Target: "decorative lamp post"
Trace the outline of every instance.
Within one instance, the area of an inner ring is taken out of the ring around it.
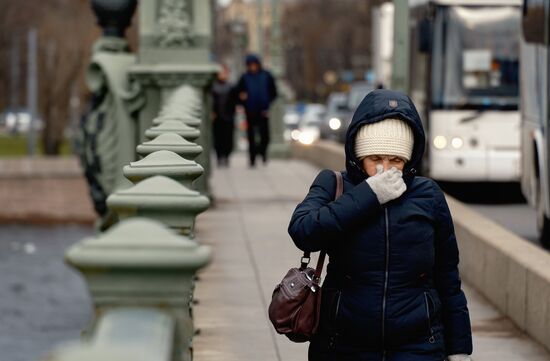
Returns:
[[[271,67],[276,80],[279,95],[272,104],[270,110],[270,122],[269,122],[271,137],[271,143],[269,147],[269,152],[273,158],[287,158],[290,154],[290,146],[284,138],[284,125],[283,120],[285,109],[286,98],[288,98],[288,90],[284,82],[284,69],[282,53],[282,47],[280,31],[280,6],[281,2],[278,0],[271,0],[272,25],[270,53]]]
[[[92,0],[92,8],[97,18],[97,23],[103,30],[103,36],[124,38],[125,29],[130,26],[133,15],[137,5],[137,0]]]
[[[103,35],[94,43],[92,57],[85,75],[87,85],[94,99],[79,130],[81,160],[89,187],[95,210],[101,218],[97,223],[98,229],[106,229],[112,224],[112,217],[105,204],[106,197],[116,190],[126,186],[128,182],[121,172],[122,167],[135,159],[135,147],[139,142],[136,135],[140,133],[136,130],[136,115],[146,103],[145,95],[139,85],[129,79],[129,70],[137,61],[135,54],[130,53],[127,41],[124,37],[125,29],[129,26],[137,4],[137,0],[92,0],[91,6],[97,17],[97,22],[103,29]]]

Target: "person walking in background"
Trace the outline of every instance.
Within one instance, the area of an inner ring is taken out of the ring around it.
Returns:
[[[412,100],[403,94],[388,90],[374,90],[365,97],[357,109],[347,132],[345,148],[347,171],[343,172],[344,194],[334,201],[336,178],[331,170],[322,170],[314,181],[306,197],[294,210],[288,231],[296,245],[304,251],[326,251],[330,259],[323,285],[319,331],[310,343],[309,361],[444,361],[471,361],[472,337],[469,313],[458,270],[459,254],[451,215],[443,193],[434,180],[414,175],[424,153],[425,137],[420,118]]]
[[[269,129],[269,108],[271,103],[277,96],[277,91],[274,79],[270,72],[263,69],[260,58],[255,55],[251,54],[246,57],[246,64],[247,70],[241,77],[237,87],[240,100],[245,109],[248,126],[247,131],[249,146],[250,167],[254,167],[256,163],[256,156],[260,154],[265,165],[267,161],[267,150],[270,138]],[[257,136],[258,132],[261,140],[257,145]]]
[[[212,88],[213,96],[213,106],[212,113],[214,145],[217,157],[217,161],[218,167],[228,167],[230,155],[233,149],[234,131],[234,121],[236,106],[238,101],[236,89],[229,81],[229,71],[226,65],[222,65],[222,68],[218,74]]]

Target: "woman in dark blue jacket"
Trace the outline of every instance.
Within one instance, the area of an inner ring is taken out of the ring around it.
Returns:
[[[360,361],[467,361],[472,351],[471,329],[466,299],[462,290],[458,269],[458,250],[451,216],[443,193],[434,181],[414,175],[424,152],[425,137],[420,118],[412,101],[403,94],[388,90],[375,90],[365,97],[356,111],[347,133],[346,144],[346,170],[343,174],[344,194],[334,202],[336,183],[335,175],[329,170],[322,171],[314,181],[304,201],[297,206],[290,223],[289,232],[296,245],[304,251],[326,250],[330,259],[324,284],[320,330],[310,345],[309,360]]]

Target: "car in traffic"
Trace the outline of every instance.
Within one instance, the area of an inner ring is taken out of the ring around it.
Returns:
[[[8,109],[0,114],[0,128],[5,132],[11,134],[26,134],[32,129],[36,131],[40,131],[44,128],[44,124],[42,120],[38,117],[32,118],[31,114],[25,109]]]
[[[285,109],[285,112],[283,116],[284,130],[284,137],[287,141],[291,139],[292,132],[298,129],[301,117],[301,115],[297,105],[293,104],[288,104]]]
[[[343,92],[334,92],[329,95],[326,104],[326,112],[320,125],[320,136],[322,139],[337,140],[341,138],[340,134],[344,119],[349,115],[349,110],[347,102],[348,98],[347,94]]]
[[[324,104],[311,103],[305,105],[298,128],[291,132],[291,138],[294,140],[306,145],[310,145],[311,144],[320,138],[320,127],[327,109]]]
[[[347,113],[342,115],[341,124],[339,131],[337,140],[341,143],[345,143],[347,130],[351,122],[351,120],[355,111],[365,96],[376,88],[373,84],[366,82],[356,82],[352,83],[347,97],[347,106],[348,110]]]

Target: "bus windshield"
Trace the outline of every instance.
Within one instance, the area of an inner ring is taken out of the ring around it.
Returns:
[[[520,9],[512,7],[456,7],[440,8],[437,12],[434,24],[434,37],[432,59],[432,90],[434,107],[446,109],[517,109],[518,105],[519,86],[518,81],[520,17]]]

